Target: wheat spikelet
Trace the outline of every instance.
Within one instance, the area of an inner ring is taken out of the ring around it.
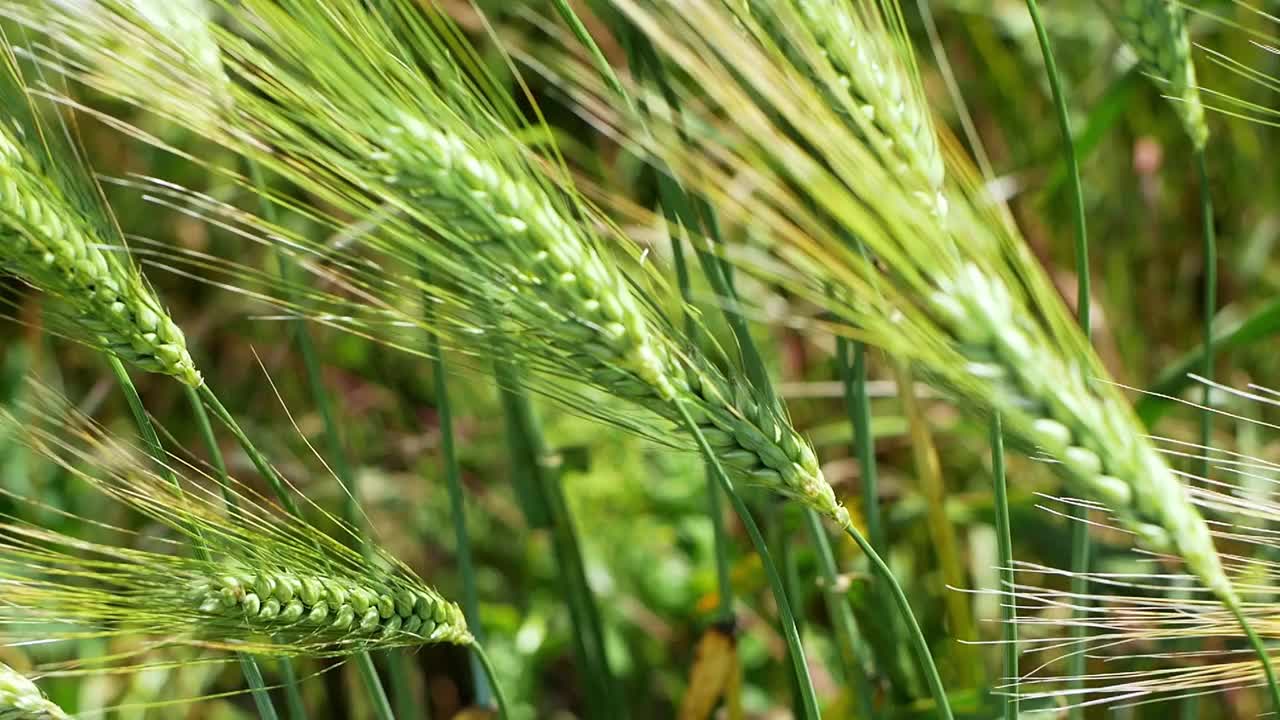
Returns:
[[[94,219],[92,210],[80,209],[71,191],[51,165],[58,160],[48,154],[41,128],[32,121],[25,122],[21,104],[27,102],[14,60],[6,45],[4,74],[12,109],[9,120],[0,124],[0,269],[60,299],[67,309],[66,314],[86,343],[101,343],[111,352],[146,371],[169,374],[190,385],[199,386],[202,380],[187,350],[184,336],[119,247],[111,249],[109,221]]]
[[[912,56],[895,43],[890,29],[897,21],[860,3],[846,0],[792,0],[788,3],[754,2],[754,12],[762,17],[769,33],[800,68],[831,98],[831,106],[900,177],[910,179],[921,199],[945,216],[947,202],[942,190],[946,174],[944,159],[917,81]],[[824,60],[830,64],[826,73],[791,38],[798,32],[807,32]]]
[[[67,720],[68,716],[57,706],[45,698],[34,683],[5,664],[0,663],[0,720]]]
[[[1191,54],[1191,44],[1185,20],[1185,11],[1177,0],[1099,0],[1100,5],[1111,20],[1121,38],[1136,54],[1143,70],[1157,81],[1171,99],[1183,125],[1197,149],[1204,146],[1209,136]]]
[[[449,642],[463,645],[470,641],[460,609],[429,589],[400,589],[393,592],[385,588],[358,584],[331,577],[264,572],[255,575],[233,574],[198,582],[189,591],[192,603],[209,624],[228,622],[259,632],[279,634],[297,626],[304,626],[319,639],[337,644],[353,634],[364,634],[390,640],[398,635],[421,638],[423,642]]]
[[[703,430],[740,479],[796,497],[843,523],[848,517],[824,479],[812,449],[791,426],[781,408],[748,384],[729,380],[701,350],[688,344],[650,305],[639,287],[602,248],[588,208],[578,206],[573,189],[551,186],[528,149],[486,97],[460,80],[454,58],[442,54],[433,62],[431,79],[413,70],[414,62],[383,62],[361,51],[362,44],[410,53],[383,22],[402,21],[433,37],[416,8],[393,3],[389,16],[372,15],[358,2],[335,2],[332,15],[304,27],[295,17],[268,3],[249,2],[236,12],[243,27],[261,29],[261,44],[223,37],[223,59],[232,79],[232,100],[216,125],[203,121],[208,105],[199,97],[167,96],[156,101],[166,115],[260,161],[358,217],[392,205],[392,216],[363,238],[365,246],[410,267],[425,268],[437,279],[428,287],[414,271],[412,281],[385,273],[349,281],[384,294],[382,323],[415,326],[424,321],[402,298],[424,293],[439,301],[434,312],[445,319],[432,328],[459,343],[477,335],[508,337],[500,347],[553,374],[587,381],[612,395],[625,397],[675,422],[680,418],[676,403],[691,405]],[[76,15],[58,15],[44,28],[72,38],[85,34]],[[310,243],[256,219],[260,235],[289,239],[290,250]],[[120,85],[86,74],[78,76],[108,92],[120,93]],[[110,65],[110,55],[93,57],[92,66]],[[200,85],[195,69],[190,78],[173,86]],[[360,263],[343,259],[335,265],[350,270]],[[93,52],[79,43],[76,52]]]

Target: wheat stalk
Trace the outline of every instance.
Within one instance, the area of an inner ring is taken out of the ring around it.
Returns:
[[[45,697],[33,682],[4,663],[0,663],[0,720],[67,720],[69,716]]]
[[[1121,38],[1136,54],[1142,70],[1158,82],[1172,101],[1185,130],[1198,150],[1203,148],[1209,137],[1191,53],[1191,44],[1185,18],[1185,11],[1178,0],[1099,0],[1099,5],[1112,22]]]

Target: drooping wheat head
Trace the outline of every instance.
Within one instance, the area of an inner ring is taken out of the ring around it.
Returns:
[[[174,457],[167,468],[182,474],[180,487],[154,469],[146,454],[109,435],[50,391],[35,385],[31,400],[22,404],[23,423],[7,410],[0,414],[0,426],[105,496],[103,500],[156,522],[168,531],[139,541],[138,533],[92,522],[110,533],[109,541],[88,541],[14,520],[6,521],[0,534],[0,581],[5,587],[5,601],[0,608],[0,636],[9,641],[79,637],[85,635],[142,635],[164,644],[180,644],[276,655],[346,655],[371,649],[439,643],[471,644],[461,610],[418,579],[409,569],[375,547],[365,557],[296,516],[283,515],[261,496],[238,484],[231,488],[239,507],[229,518],[223,511],[222,490],[213,479],[200,477],[199,469]],[[5,492],[14,501],[38,505],[39,501]],[[188,554],[191,543],[202,549],[197,558]]]
[[[828,98],[831,107],[895,175],[916,186],[915,192],[941,215],[946,215],[945,162],[919,82],[913,58],[900,44],[902,19],[893,4],[873,4],[843,0],[793,0],[789,2],[752,2],[752,14],[758,19],[757,38],[776,45]]]
[[[483,76],[476,80],[445,19],[408,3],[391,2],[378,13],[353,0],[331,3],[324,14],[305,3],[254,1],[228,10],[242,35],[218,32],[231,98],[215,125],[202,118],[210,106],[199,89],[161,97],[132,97],[91,69],[113,62],[82,44],[72,50],[92,54],[72,76],[107,91],[158,107],[161,113],[252,158],[312,192],[347,216],[368,222],[355,253],[336,251],[239,213],[238,220],[279,243],[331,281],[358,290],[361,305],[299,287],[311,307],[329,307],[329,322],[372,336],[425,325],[416,298],[433,303],[433,330],[459,347],[511,353],[550,376],[584,382],[678,422],[678,403],[689,406],[706,436],[739,478],[794,496],[843,524],[848,518],[823,477],[810,445],[793,429],[783,409],[750,384],[730,378],[707,353],[674,330],[647,296],[666,292],[656,272],[607,251],[605,243],[619,238],[600,229],[599,216],[583,203],[560,170],[533,153],[510,102],[485,91]],[[64,14],[37,26],[62,36],[85,36],[78,16]],[[164,72],[190,75],[164,85],[199,87],[199,71],[172,64]],[[607,418],[611,411],[591,408],[590,412]],[[628,277],[619,261],[638,271]],[[253,274],[238,272],[241,285]]]
[[[11,274],[58,299],[76,340],[101,346],[145,371],[169,374],[194,387],[202,382],[187,349],[183,335],[128,257],[108,214],[94,194],[95,190],[75,159],[53,150],[58,140],[37,120],[15,58],[6,43],[0,73],[0,96],[5,98],[6,115],[0,123],[0,271]]]
[[[56,705],[48,700],[33,682],[4,663],[0,663],[0,720],[67,720],[68,716]]]

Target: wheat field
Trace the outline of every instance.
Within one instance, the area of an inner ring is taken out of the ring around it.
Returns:
[[[1280,711],[1272,654],[1280,645],[1280,388],[1275,129],[1280,122],[1280,22],[1261,0],[1047,2],[1007,0],[0,0],[0,720],[547,718],[803,719],[1252,718]]]

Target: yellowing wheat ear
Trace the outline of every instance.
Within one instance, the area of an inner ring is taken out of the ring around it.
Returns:
[[[34,683],[5,664],[0,663],[0,720],[66,720],[70,718],[58,706],[47,700]]]
[[[1098,0],[1105,13],[1112,21],[1119,35],[1138,57],[1142,70],[1151,76],[1171,99],[1184,127],[1197,149],[1203,148],[1209,137],[1191,53],[1191,45],[1185,19],[1185,11],[1178,0]]]
[[[8,117],[0,122],[0,269],[59,299],[78,340],[104,345],[106,349],[143,370],[170,375],[195,388],[203,382],[187,349],[183,333],[170,317],[118,242],[111,222],[93,201],[83,196],[56,163],[74,163],[74,159],[53,155],[43,128],[35,120],[34,111],[24,113],[29,101],[13,55],[5,45],[0,81],[10,109]]]

